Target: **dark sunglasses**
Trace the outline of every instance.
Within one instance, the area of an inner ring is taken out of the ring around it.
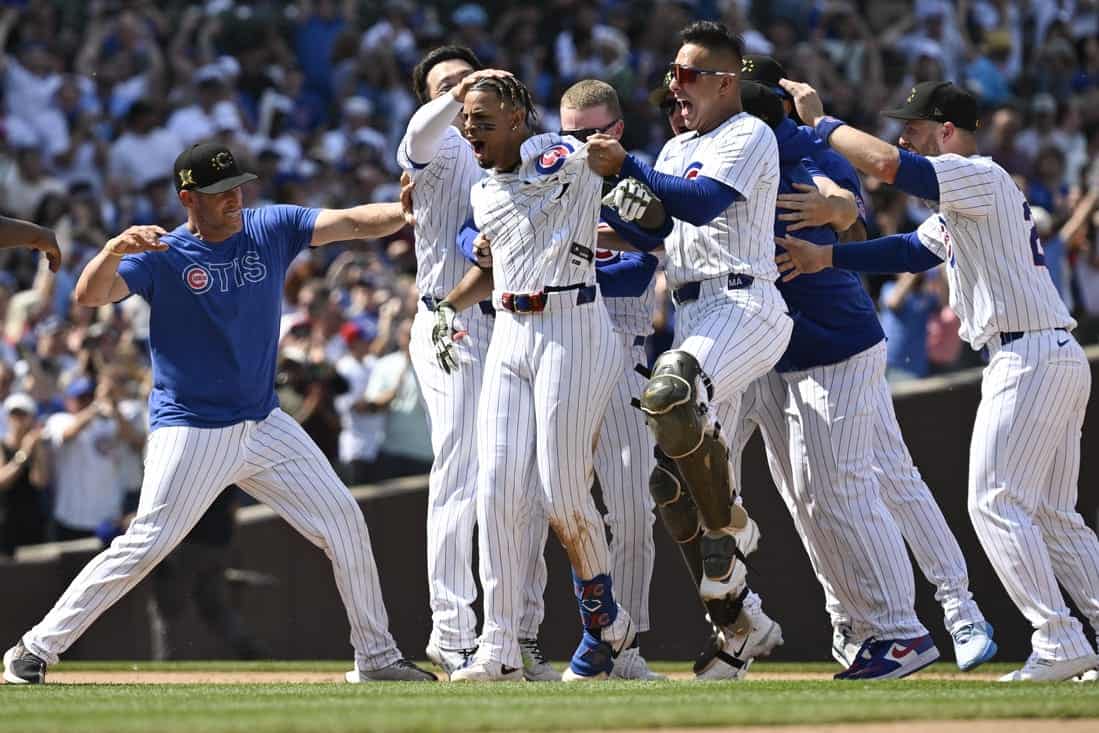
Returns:
[[[563,137],[568,136],[572,137],[583,143],[587,142],[588,138],[593,135],[599,133],[605,133],[610,129],[618,122],[620,118],[616,118],[602,128],[586,128],[574,130],[561,130],[557,133]]]
[[[678,84],[691,84],[696,82],[700,76],[729,76],[734,77],[738,75],[736,72],[723,71],[704,69],[674,63],[669,65],[668,71]]]

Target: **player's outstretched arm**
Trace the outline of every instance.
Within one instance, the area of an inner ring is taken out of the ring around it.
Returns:
[[[100,252],[85,266],[74,289],[74,297],[79,304],[86,307],[97,307],[121,300],[130,294],[130,288],[117,271],[123,255],[145,252],[164,251],[169,247],[158,239],[167,232],[163,228],[153,225],[131,226],[119,235],[109,240]]]
[[[886,142],[825,115],[820,97],[811,85],[782,78],[779,83],[793,97],[797,113],[805,123],[815,128],[822,139],[845,158],[861,172],[872,175],[888,183],[893,183],[900,163],[899,149]]]
[[[310,246],[322,246],[333,242],[384,237],[395,233],[406,225],[405,215],[400,202],[366,204],[346,209],[325,209],[320,211],[315,222]]]
[[[843,232],[850,228],[858,218],[858,206],[854,194],[838,185],[826,176],[812,176],[816,187],[800,183],[791,184],[799,193],[779,194],[777,201],[777,208],[786,210],[777,217],[780,221],[788,222],[787,231],[797,231],[801,229],[820,226],[829,226],[837,232]]]
[[[846,244],[840,247],[818,245],[790,236],[775,238],[775,243],[787,250],[776,255],[775,261],[785,283],[803,274],[812,274],[831,267],[860,272],[891,273],[910,272],[922,272],[941,264],[943,260],[922,244],[916,231],[911,233],[892,235],[864,242]]]
[[[61,257],[55,234],[52,230],[27,221],[0,216],[0,249],[19,247],[28,247],[42,252],[47,257],[51,271],[57,272],[60,266]]]

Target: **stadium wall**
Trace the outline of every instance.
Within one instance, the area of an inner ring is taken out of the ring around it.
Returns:
[[[240,588],[239,605],[251,630],[278,659],[351,658],[346,620],[326,557],[263,506],[242,509],[231,566],[277,578],[276,585]],[[894,391],[897,412],[911,453],[937,498],[968,559],[971,588],[989,620],[994,624],[1002,659],[1024,659],[1029,652],[1030,628],[1011,604],[980,549],[966,513],[966,485],[969,441],[979,396],[979,369],[899,387]],[[787,513],[768,476],[758,435],[749,444],[744,464],[744,498],[764,534],[759,550],[751,559],[750,584],[763,595],[765,610],[784,625],[785,644],[776,652],[776,659],[821,660],[828,659],[832,632],[823,609],[823,597]],[[425,570],[426,480],[419,476],[355,490],[368,521],[393,632],[404,653],[421,659],[430,627]],[[66,585],[95,552],[95,541],[81,541],[21,549],[17,562],[0,565],[0,638],[10,643],[47,611]],[[652,596],[652,630],[643,637],[643,652],[652,659],[691,659],[708,633],[697,596],[682,572],[679,554],[657,521],[657,557]],[[64,658],[68,659],[136,659],[149,658],[146,582],[101,618]],[[546,552],[550,569],[542,640],[552,659],[568,658],[577,640],[578,618],[564,553],[552,537]],[[1093,528],[1099,520],[1099,462],[1091,449],[1099,432],[1099,400],[1090,400],[1085,428],[1079,507]],[[917,575],[917,610],[947,656],[952,649],[930,584]],[[189,610],[184,620],[192,630],[192,643],[180,652],[187,659],[217,658],[226,653]],[[1089,350],[1094,384],[1099,382],[1099,346]]]

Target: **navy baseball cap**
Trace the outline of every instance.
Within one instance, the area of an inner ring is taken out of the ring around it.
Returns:
[[[786,118],[786,114],[781,98],[768,87],[760,83],[752,81],[741,82],[741,98],[744,111],[764,121],[769,127],[774,128]]]
[[[786,78],[786,70],[777,60],[770,56],[755,54],[748,54],[742,59],[741,79],[747,81],[754,81],[767,87],[783,98],[791,99],[789,93],[778,84],[781,79]]]
[[[910,92],[903,106],[882,112],[883,116],[903,120],[929,120],[941,123],[950,122],[959,128],[969,131],[976,131],[979,125],[977,100],[972,94],[948,81],[929,81],[916,84]]]
[[[242,171],[228,146],[215,142],[203,142],[194,144],[181,153],[175,161],[173,176],[177,191],[187,190],[207,194],[217,194],[233,189],[258,178],[255,174]]]

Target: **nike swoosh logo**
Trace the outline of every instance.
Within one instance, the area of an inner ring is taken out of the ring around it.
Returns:
[[[1065,339],[1067,340],[1057,342],[1058,347],[1062,347],[1067,344],[1069,343],[1069,339]]]
[[[559,200],[563,197],[570,186],[571,182],[567,183],[564,183],[560,192],[555,198],[555,200]]]
[[[501,671],[503,675],[508,675],[518,671],[518,668],[515,668],[504,665],[501,665]]]
[[[897,645],[894,645],[890,651],[890,656],[894,659],[898,660],[902,659],[915,650],[911,647],[904,647],[903,650],[899,650]]]

